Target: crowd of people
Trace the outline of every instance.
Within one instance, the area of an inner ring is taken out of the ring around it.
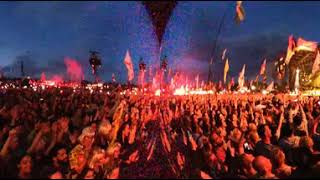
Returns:
[[[264,95],[258,93],[244,94],[223,94],[179,96],[165,95],[160,96],[146,95],[123,95],[116,89],[111,93],[96,91],[64,89],[50,88],[38,91],[29,88],[25,89],[12,89],[0,90],[0,178],[44,178],[57,179],[61,178],[80,179],[106,178],[108,179],[125,178],[272,178],[319,177],[320,163],[320,137],[318,125],[320,118],[320,101],[319,97],[290,96],[285,94],[276,94]]]

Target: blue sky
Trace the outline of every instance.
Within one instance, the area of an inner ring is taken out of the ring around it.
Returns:
[[[147,64],[158,64],[157,49],[158,45],[151,21],[143,5],[139,2],[0,2],[0,66],[7,71],[13,69],[8,75],[18,75],[19,68],[16,64],[17,60],[22,58],[25,62],[26,73],[35,77],[39,77],[42,71],[48,74],[65,74],[63,58],[67,56],[76,59],[82,64],[86,79],[92,80],[89,69],[88,58],[90,49],[100,51],[103,62],[101,74],[103,80],[110,81],[112,72],[116,74],[118,79],[125,81],[126,77],[126,71],[123,61],[127,48],[130,52],[137,71],[139,58],[143,57]],[[218,50],[214,59],[214,75],[217,81],[222,78],[223,63],[220,57],[223,49],[227,47],[230,66],[230,78],[237,76],[243,64],[247,64],[247,77],[255,76],[264,58],[270,62],[286,50],[288,36],[292,34],[296,37],[302,37],[307,40],[320,41],[319,23],[317,19],[320,15],[320,2],[292,2],[288,1],[280,2],[273,1],[267,2],[242,2],[246,13],[246,19],[242,24],[236,25],[233,20],[235,2],[221,2],[207,1],[203,2],[179,1],[169,21],[163,38],[162,55],[167,55],[171,67],[179,69],[190,75],[199,73],[202,79],[206,79],[206,74],[208,70],[208,63],[220,20],[226,8],[228,13],[218,43]]]

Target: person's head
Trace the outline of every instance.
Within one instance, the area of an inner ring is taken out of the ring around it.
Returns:
[[[248,171],[252,169],[253,169],[253,165],[252,164],[254,159],[255,159],[253,155],[249,154],[243,154],[241,157],[241,166],[243,170],[247,170]]]
[[[302,121],[302,117],[301,114],[299,114],[295,116],[294,115],[293,120],[294,126],[296,126],[296,127],[301,125]]]
[[[56,157],[59,162],[67,162],[68,160],[67,150],[64,148],[59,148],[57,151]]]
[[[256,171],[257,171],[258,175],[262,176],[267,174],[270,173],[271,173],[272,169],[272,165],[269,159],[263,156],[257,156],[253,161],[253,166]]]
[[[248,136],[248,140],[250,141],[252,145],[255,145],[260,139],[258,133],[254,131],[250,132]]]
[[[271,131],[268,125],[264,124],[265,125],[260,125],[258,128],[258,134],[261,139],[264,140],[270,139],[272,136]]]
[[[119,158],[121,146],[121,144],[117,143],[116,143],[112,145],[108,148],[107,153],[109,156],[113,156],[113,158]]]
[[[314,144],[313,139],[308,136],[305,136],[301,137],[301,138],[299,142],[299,146],[302,148],[312,149]]]
[[[226,159],[226,153],[223,147],[219,147],[217,148],[215,153],[218,161],[222,163],[224,163]]]
[[[295,134],[294,133],[294,132],[292,127],[287,123],[286,124],[282,126],[281,131],[281,132],[284,138],[285,137],[290,137]]]
[[[94,179],[95,177],[95,175],[94,170],[90,169],[86,172],[86,173],[84,177],[84,179]]]
[[[272,163],[275,168],[281,167],[281,165],[285,164],[285,155],[283,151],[279,148],[277,148],[273,150],[272,155]]]
[[[64,179],[64,178],[61,172],[59,171],[57,171],[55,172],[49,176],[49,179]]]
[[[30,155],[27,155],[23,156],[18,165],[19,173],[19,174],[30,175],[32,171],[32,165],[33,167],[32,160],[32,159]]]

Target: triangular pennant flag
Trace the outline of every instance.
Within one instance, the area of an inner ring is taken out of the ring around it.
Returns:
[[[229,70],[229,66],[228,59],[227,57],[225,64],[224,71],[224,83],[226,83],[227,74]]]
[[[262,65],[261,64],[260,75],[264,75],[266,71],[266,59],[264,59],[264,61]]]
[[[312,75],[314,75],[320,68],[320,54],[318,50],[317,53],[312,69]]]
[[[125,64],[128,71],[128,81],[132,81],[134,78],[134,72],[133,65],[129,52],[129,50],[127,50],[126,55],[124,60],[124,64]]]
[[[242,1],[237,1],[236,10],[236,15],[235,20],[236,18],[236,23],[238,24],[243,21],[244,21],[245,16],[245,12],[242,6]]]

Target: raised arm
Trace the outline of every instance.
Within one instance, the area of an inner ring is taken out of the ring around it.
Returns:
[[[280,118],[279,120],[277,129],[275,135],[277,139],[279,139],[281,134],[281,130],[284,118],[284,108],[282,105],[280,109],[281,113]]]

